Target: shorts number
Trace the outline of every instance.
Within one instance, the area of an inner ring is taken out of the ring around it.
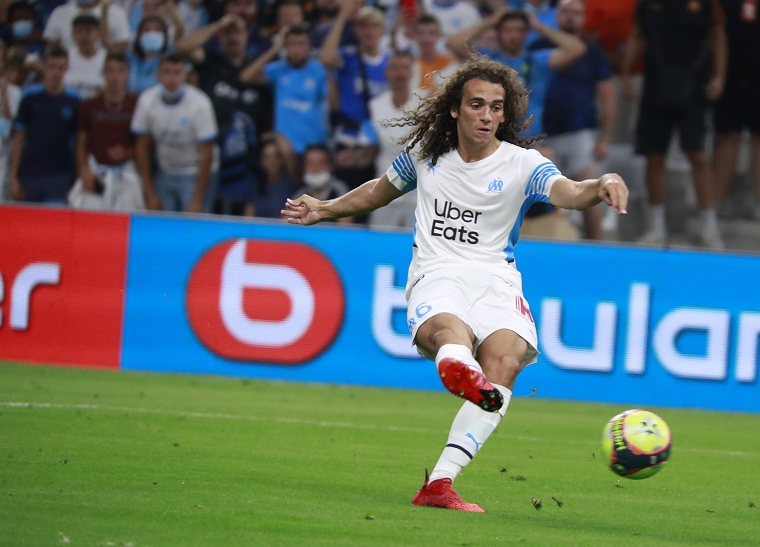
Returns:
[[[430,312],[432,308],[433,307],[424,302],[417,306],[415,310],[416,314],[418,318],[421,318],[429,312]]]

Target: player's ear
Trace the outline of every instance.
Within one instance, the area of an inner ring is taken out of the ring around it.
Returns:
[[[457,106],[457,108],[453,108],[453,106],[450,110],[450,114],[452,118],[457,119],[459,115],[459,110]]]

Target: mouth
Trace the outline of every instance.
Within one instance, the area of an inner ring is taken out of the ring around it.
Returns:
[[[478,134],[482,136],[486,136],[490,134],[491,130],[489,127],[482,127],[477,129]]]

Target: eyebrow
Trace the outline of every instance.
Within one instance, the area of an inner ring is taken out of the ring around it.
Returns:
[[[467,100],[470,102],[476,101],[478,102],[485,103],[487,102],[484,98],[480,97],[473,97]],[[499,98],[501,99],[496,99],[490,102],[493,104],[494,103],[504,103],[504,99]]]

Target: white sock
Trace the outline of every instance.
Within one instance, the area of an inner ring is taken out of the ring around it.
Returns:
[[[703,231],[708,232],[718,232],[717,214],[714,208],[708,209],[702,209],[700,213],[702,223]]]
[[[482,369],[474,357],[469,347],[459,344],[445,344],[440,347],[436,355],[435,360],[436,368],[442,359],[447,358],[453,358],[465,363],[472,369],[482,373]]]
[[[653,231],[660,232],[666,232],[665,205],[650,205],[650,227]]]
[[[498,412],[488,412],[468,401],[464,403],[453,421],[447,443],[437,463],[430,476],[430,482],[448,477],[453,482],[464,467],[473,459],[480,449],[496,428],[505,414],[513,392],[505,387],[494,384],[504,397],[504,404]]]

